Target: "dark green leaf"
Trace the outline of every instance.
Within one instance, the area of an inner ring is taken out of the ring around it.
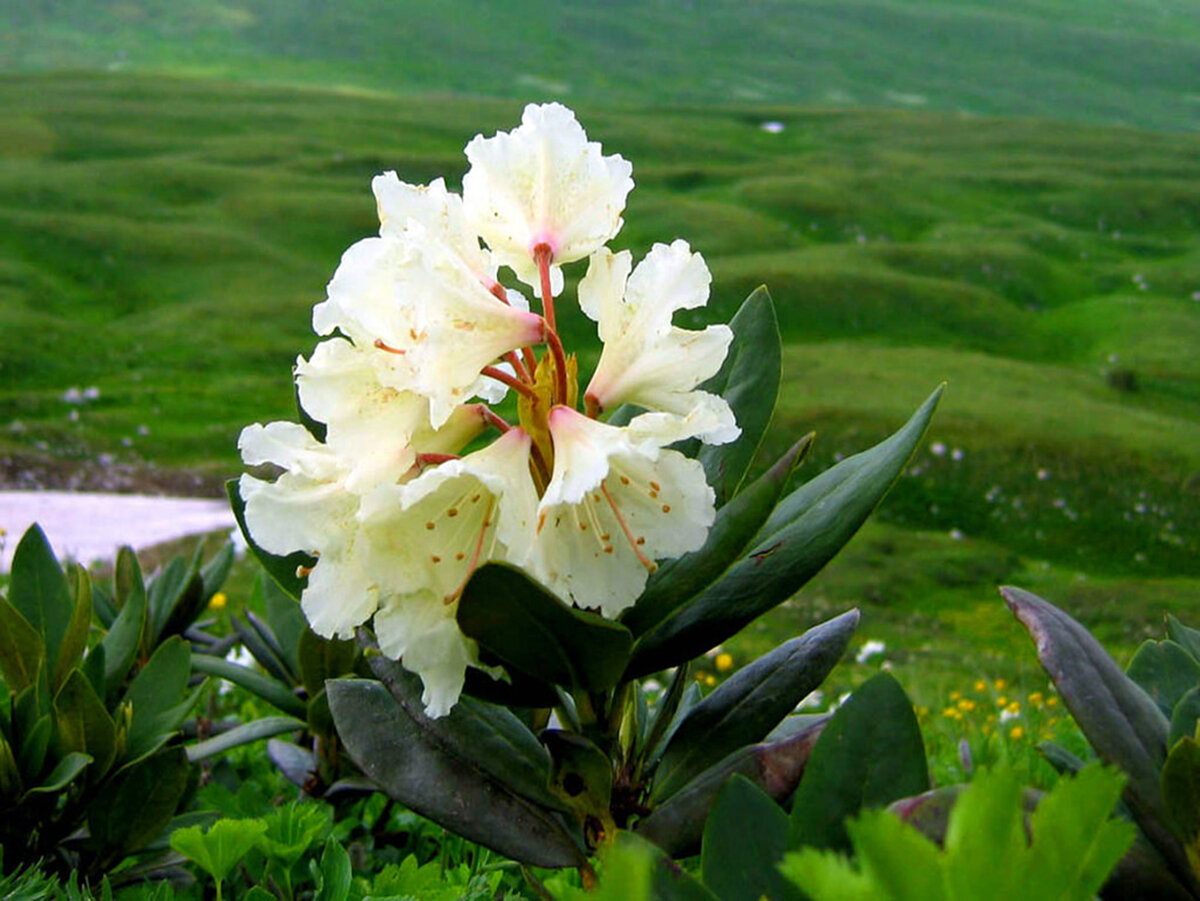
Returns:
[[[1186,856],[1170,828],[1160,788],[1160,771],[1165,761],[1169,722],[1152,699],[1127,676],[1083,626],[1045,600],[1018,588],[1004,587],[1000,591],[1019,622],[1030,632],[1042,665],[1055,684],[1067,708],[1100,758],[1120,768],[1129,777],[1123,798],[1135,820],[1166,859],[1175,877],[1189,885],[1195,883]]]
[[[704,466],[708,482],[715,490],[717,507],[722,506],[735,495],[760,445],[774,410],[780,385],[781,361],[780,333],[773,304],[766,287],[758,287],[744,302],[729,324],[734,336],[721,370],[700,387],[709,392],[724,397],[732,409],[742,434],[736,441],[723,445],[703,445],[695,455]]]
[[[168,825],[187,788],[189,772],[186,755],[183,747],[169,747],[123,770],[102,786],[87,810],[92,839],[105,850],[104,859],[115,860],[144,846]]]
[[[261,592],[268,626],[276,638],[284,660],[290,670],[299,677],[298,648],[301,635],[308,627],[299,603],[285,592],[274,580],[260,572],[255,585],[255,593]]]
[[[202,580],[205,603],[221,588],[227,578],[235,560],[235,554],[232,542],[227,542],[200,570],[200,575]]]
[[[17,546],[11,564],[8,602],[44,640],[47,678],[55,674],[61,645],[71,619],[73,607],[68,583],[41,528],[35,524],[27,530]]]
[[[282,590],[298,602],[308,579],[299,575],[300,570],[313,568],[317,561],[309,555],[299,551],[283,557],[269,553],[257,545],[250,533],[245,521],[245,501],[241,498],[238,480],[233,478],[226,483],[226,488],[237,523],[249,547],[265,570]]]
[[[147,600],[140,569],[136,556],[130,548],[124,547],[119,550],[114,574],[120,611],[112,626],[101,642],[104,648],[106,692],[112,692],[126,676],[134,660],[143,637],[147,615]]]
[[[1200,662],[1200,631],[1185,625],[1173,615],[1169,613],[1166,616],[1166,624],[1168,637],[1183,647],[1195,661]]]
[[[813,436],[811,432],[799,441],[769,470],[742,491],[729,503],[719,509],[704,546],[699,550],[675,559],[662,562],[635,605],[624,612],[620,619],[637,637],[659,622],[680,605],[713,582],[746,548],[773,509],[790,477],[811,446]]]
[[[1171,714],[1168,742],[1168,747],[1173,747],[1180,738],[1195,736],[1197,723],[1200,719],[1200,685],[1186,692],[1176,705]]]
[[[897,479],[925,431],[943,389],[937,389],[900,431],[870,450],[848,458],[788,495],[768,520],[752,550],[730,568],[719,580],[638,639],[627,679],[670,667],[707,651],[795,593],[846,544]]]
[[[157,641],[175,635],[182,635],[206,609],[209,599],[206,595],[203,578],[197,574],[193,574],[184,586],[181,592],[170,607],[165,620],[157,631]]]
[[[288,715],[303,719],[307,717],[307,706],[292,691],[289,686],[258,672],[214,656],[192,652],[191,667],[195,672],[224,679],[240,686],[266,701]]]
[[[52,716],[44,715],[36,720],[32,727],[22,735],[17,754],[17,765],[26,784],[36,783],[46,763],[46,757],[53,731]]]
[[[892,802],[888,807],[888,811],[915,828],[927,838],[940,845],[944,843],[951,813],[958,798],[965,786],[960,784],[940,787],[917,795]]]
[[[509,857],[538,866],[553,867],[579,866],[585,859],[580,841],[572,836],[558,814],[515,793],[472,760],[465,760],[443,745],[427,726],[406,713],[381,683],[363,680],[332,680],[326,688],[344,745],[359,767],[395,799],[446,828]]]
[[[72,604],[72,614],[64,634],[51,687],[55,690],[63,684],[70,672],[81,664],[87,645],[87,641],[92,618],[92,586],[90,577],[86,569],[74,563],[69,563],[67,570],[68,583]]]
[[[777,870],[786,849],[789,822],[786,813],[756,785],[744,777],[734,774],[718,794],[705,826],[701,858],[704,885],[723,901],[755,901],[764,896],[771,899],[801,898],[800,893]]]
[[[1052,767],[1060,774],[1073,774],[1083,768],[1086,762],[1062,746],[1049,741],[1038,744],[1038,750]]]
[[[180,636],[173,636],[161,645],[131,683],[123,699],[132,704],[132,720],[127,739],[126,752],[127,759],[136,759],[163,741],[178,728],[187,712],[181,703],[191,674],[191,652],[186,642]]]
[[[896,800],[926,791],[930,785],[923,741],[912,705],[895,679],[883,672],[861,685],[830,719],[814,748],[793,802],[788,847],[812,846],[845,851],[851,847],[844,820],[867,807],[884,806]]]
[[[645,760],[657,759],[655,754],[670,736],[682,721],[684,717],[677,715],[686,690],[690,687],[699,692],[699,687],[689,679],[690,667],[687,663],[677,668],[666,691],[660,694],[659,700],[648,716],[648,728],[642,744],[643,752],[641,756]],[[640,684],[635,682],[635,688],[644,698],[647,690]],[[699,702],[698,696],[691,706]]]
[[[1153,699],[1168,720],[1182,696],[1200,684],[1200,664],[1181,646],[1173,641],[1159,641],[1147,640],[1138,648],[1126,669],[1126,675],[1139,685]]]
[[[98,643],[91,648],[84,660],[81,670],[101,698],[106,696],[106,680],[105,675],[106,667],[104,644]]]
[[[358,648],[354,640],[327,639],[317,635],[310,629],[305,629],[300,638],[298,648],[299,671],[305,687],[310,697],[314,697],[323,690],[326,679],[352,675]]]
[[[28,791],[26,795],[43,793],[52,794],[60,792],[80,775],[92,760],[89,755],[77,752],[71,752],[62,757],[53,769],[40,784]]]
[[[288,732],[298,731],[305,727],[305,723],[292,717],[272,716],[254,720],[187,747],[187,755],[190,763],[196,763],[236,747],[265,739]]]
[[[406,715],[426,734],[429,741],[485,773],[517,794],[544,807],[565,809],[549,790],[550,760],[546,750],[531,731],[507,709],[471,698],[462,697],[446,717],[431,718],[425,715],[420,678],[402,668],[401,664],[382,655],[373,644],[367,644],[371,671],[379,678]]]
[[[296,681],[296,675],[289,669],[273,646],[274,642],[268,642],[260,632],[252,623],[243,621],[235,615],[230,618],[237,635],[242,644],[269,676],[285,684],[291,684]]]
[[[571,608],[519,570],[503,564],[487,564],[472,576],[458,604],[457,620],[462,631],[502,661],[538,679],[558,685],[601,691],[615,685],[625,668],[633,638],[626,627],[596,615]]]
[[[854,610],[812,628],[802,636],[789,641],[738,671],[692,710],[677,729],[665,749],[655,773],[651,798],[661,800],[680,789],[698,774],[740,747],[761,741],[807,695],[821,683],[841,658],[857,626],[860,614]]]
[[[60,745],[67,751],[86,752],[93,760],[91,780],[95,780],[107,773],[113,762],[116,751],[116,725],[93,686],[80,670],[76,669],[70,673],[55,698],[54,705]]]
[[[550,788],[564,806],[572,811],[582,827],[589,848],[602,844],[607,836],[611,836],[616,828],[610,811],[613,779],[612,764],[607,755],[590,741],[576,734],[557,730],[546,730],[541,737],[551,757]]]
[[[272,738],[267,743],[268,756],[288,780],[302,788],[310,782],[318,767],[317,759],[311,751],[290,742]]]
[[[1189,736],[1180,740],[1172,749],[1163,767],[1161,778],[1162,792],[1168,815],[1186,845],[1194,848],[1193,855],[1200,851],[1200,745]]]
[[[176,604],[182,597],[193,575],[183,557],[174,557],[160,570],[149,579],[146,587],[150,641],[156,641],[162,631]],[[202,594],[203,587],[201,582],[197,588],[196,595]]]
[[[738,750],[697,777],[636,825],[635,832],[657,845],[673,857],[688,856],[699,851],[706,820],[719,790],[733,774],[740,774],[762,789],[777,802],[782,803],[793,794],[804,770],[812,749],[825,725],[822,721],[804,732],[783,740],[756,745]]]
[[[16,608],[4,599],[0,597],[0,671],[10,692],[15,694],[34,684],[45,661],[45,646],[41,635]]]

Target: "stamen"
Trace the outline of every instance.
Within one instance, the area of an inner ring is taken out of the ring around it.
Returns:
[[[489,498],[489,502],[485,511],[481,528],[470,560],[468,564],[467,571],[462,581],[455,590],[443,597],[443,604],[448,605],[453,603],[459,598],[467,583],[477,567],[488,529],[491,524],[491,514],[495,499],[494,496]]]
[[[640,546],[644,544],[644,538],[635,538],[624,519],[619,509],[607,488],[605,481],[600,484],[601,491],[611,507],[618,522],[639,561],[650,573],[655,573],[658,567],[656,563],[648,559],[640,550]]]
[[[514,376],[496,367],[486,366],[481,370],[481,374],[501,382],[532,400],[537,401],[537,395],[533,388]]]
[[[393,347],[387,344],[381,339],[377,338],[374,342],[375,347],[386,352],[399,355],[404,355],[407,351]]]
[[[543,315],[550,329],[553,333],[556,329],[550,270],[550,265],[553,255],[553,248],[547,243],[539,243],[533,249],[533,256],[539,270],[543,309]]]
[[[416,462],[420,465],[424,466],[429,465],[435,465],[459,459],[461,458],[457,455],[449,454],[427,453],[417,454]]]

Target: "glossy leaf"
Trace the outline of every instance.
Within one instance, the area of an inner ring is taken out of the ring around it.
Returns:
[[[93,594],[91,580],[87,570],[71,562],[67,569],[68,586],[72,602],[72,612],[64,634],[52,682],[52,688],[56,689],[64,683],[68,676],[82,661],[86,648],[93,613],[92,600]]]
[[[174,636],[162,644],[130,684],[124,699],[132,704],[133,716],[127,739],[126,753],[129,759],[134,759],[149,751],[177,729],[187,712],[182,703],[191,673],[191,651],[182,638]]]
[[[719,580],[675,611],[672,615],[638,639],[627,677],[635,677],[673,666],[707,651],[795,593],[847,543],[899,476],[925,431],[942,392],[940,387],[898,432],[870,450],[848,458],[788,495],[778,506],[754,542],[754,548],[729,568]]]
[[[431,718],[425,715],[420,678],[402,668],[401,664],[379,653],[376,646],[368,644],[368,657],[371,669],[403,711],[433,743],[508,787],[512,791],[544,807],[566,809],[548,788],[550,777],[550,756],[535,735],[508,709],[463,696],[445,717]]]
[[[298,647],[298,662],[301,678],[310,698],[315,696],[323,690],[326,679],[352,675],[358,648],[354,640],[325,639],[308,628],[301,635]]]
[[[837,850],[848,850],[851,844],[843,821],[865,808],[886,806],[895,800],[924,792],[930,787],[923,740],[911,703],[895,679],[883,672],[861,685],[833,715],[813,749],[805,774],[793,801],[788,847],[812,846]]]
[[[506,565],[493,563],[480,568],[471,578],[458,604],[457,618],[461,631],[508,665],[544,681],[566,687],[579,687],[591,691],[603,691],[616,683],[626,667],[633,636],[624,626],[595,614],[571,608],[519,570]]]
[[[95,779],[107,773],[114,760],[116,752],[116,725],[93,686],[79,669],[71,672],[55,697],[54,706],[60,744],[66,751],[86,752],[94,761],[91,778]]]
[[[651,799],[663,799],[680,789],[698,774],[740,747],[762,741],[804,697],[821,684],[841,658],[857,626],[860,614],[854,610],[812,628],[802,636],[791,640],[739,670],[689,712],[667,744],[655,773]]]
[[[54,794],[62,791],[83,772],[92,761],[91,757],[85,753],[71,752],[62,757],[51,771],[40,784],[28,790],[26,796],[36,794]]]
[[[645,590],[634,606],[625,610],[620,619],[637,637],[659,622],[684,602],[708,586],[728,568],[746,548],[774,508],[792,474],[809,450],[814,435],[810,433],[794,445],[774,466],[717,511],[716,518],[701,549],[678,558],[661,562],[657,571],[649,579]]]
[[[272,578],[267,577],[265,573],[260,573],[255,582],[254,593],[261,594],[266,616],[266,622],[276,639],[284,661],[294,674],[299,675],[298,648],[301,635],[308,627],[299,603],[285,592]]]
[[[1126,668],[1126,675],[1143,688],[1155,702],[1166,718],[1170,718],[1177,703],[1186,693],[1200,684],[1200,664],[1180,645],[1173,641],[1160,641],[1146,640],[1137,650]]]
[[[723,901],[755,901],[764,896],[771,899],[798,899],[802,895],[776,870],[785,853],[788,831],[788,817],[781,807],[756,785],[744,777],[734,774],[719,792],[705,826],[701,857],[701,868],[704,884]]]
[[[118,552],[114,578],[117,584],[118,601],[123,601],[117,616],[101,643],[104,648],[106,690],[111,693],[123,680],[130,669],[142,640],[147,618],[147,599],[138,562],[130,547],[123,547]]]
[[[1162,794],[1166,804],[1167,812],[1187,848],[1189,856],[1194,862],[1200,862],[1200,745],[1191,737],[1181,739],[1172,749],[1164,765],[1161,775]]]
[[[34,684],[45,661],[45,646],[41,635],[16,608],[4,598],[0,598],[0,671],[10,692],[16,694]]]
[[[24,534],[17,546],[12,560],[8,590],[8,602],[44,640],[47,677],[55,674],[61,645],[70,623],[73,606],[68,583],[40,526],[33,524]]]
[[[1100,758],[1120,768],[1129,777],[1123,798],[1135,820],[1166,859],[1175,877],[1190,885],[1195,883],[1184,853],[1169,826],[1160,788],[1160,772],[1165,759],[1169,725],[1161,710],[1145,691],[1128,677],[1083,626],[1050,603],[1026,591],[1005,586],[1000,590],[1012,612],[1033,638],[1041,664],[1055,684],[1067,708]]]
[[[708,392],[722,396],[729,403],[742,434],[736,441],[721,445],[702,445],[695,456],[704,466],[709,485],[713,487],[718,508],[734,497],[761,443],[775,408],[781,377],[781,339],[773,303],[766,288],[761,286],[752,292],[729,323],[734,336],[721,369],[701,387]]]
[[[192,652],[191,665],[194,672],[221,678],[240,686],[271,704],[284,713],[299,718],[306,718],[307,714],[306,704],[293,694],[289,686],[253,670],[214,656]]]
[[[311,781],[318,768],[316,756],[309,750],[287,741],[272,738],[268,741],[267,750],[271,760],[289,781],[303,788]]]
[[[1169,638],[1183,647],[1194,660],[1200,663],[1200,631],[1185,625],[1173,615],[1168,613],[1166,617],[1167,633]]]
[[[289,685],[296,680],[296,676],[289,669],[272,643],[265,640],[263,635],[250,621],[244,621],[234,614],[230,619],[239,641],[270,677]]]
[[[298,602],[308,579],[297,574],[302,570],[315,566],[316,560],[308,554],[298,551],[286,556],[280,556],[269,553],[257,545],[250,533],[245,521],[245,502],[241,497],[237,478],[226,482],[226,489],[236,521],[250,549],[265,570],[282,590]]]
[[[819,722],[806,731],[780,741],[759,744],[738,750],[704,772],[637,823],[635,831],[674,857],[684,857],[699,851],[705,823],[718,792],[732,775],[739,774],[750,780],[777,802],[782,803],[791,796],[800,782],[811,752],[825,724]]]
[[[351,886],[352,872],[349,855],[336,839],[331,835],[326,842],[320,863],[320,881],[313,901],[346,901]]]
[[[1175,706],[1171,714],[1168,742],[1168,747],[1172,749],[1181,738],[1195,736],[1197,724],[1200,720],[1200,685],[1185,693]]]
[[[572,836],[558,814],[519,795],[480,766],[479,761],[457,755],[453,747],[446,747],[427,726],[405,712],[381,683],[364,680],[333,680],[326,685],[331,708],[347,750],[361,769],[395,799],[446,828],[509,857],[537,866],[554,867],[578,866],[585,860],[580,841]]]
[[[22,734],[16,757],[18,767],[26,784],[38,779],[46,763],[46,758],[53,731],[52,718],[48,715],[43,715],[34,722],[32,727]]]
[[[160,641],[171,636],[183,634],[207,608],[209,598],[206,594],[204,580],[199,574],[192,574],[180,593],[176,596],[167,610],[166,618],[156,630],[156,640]]]
[[[227,579],[235,560],[235,553],[233,543],[228,541],[209,561],[200,568],[199,573],[202,579],[205,604],[218,591]]]
[[[88,809],[89,824],[92,838],[105,850],[104,858],[112,862],[146,845],[165,828],[172,818],[187,788],[189,772],[186,756],[183,747],[169,747],[125,769],[103,785]]]

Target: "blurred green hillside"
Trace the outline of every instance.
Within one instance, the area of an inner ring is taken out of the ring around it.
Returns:
[[[944,378],[951,384],[930,441],[881,512],[883,523],[992,542],[1017,555],[1110,576],[1200,576],[1200,137],[922,113],[826,112],[779,107],[639,111],[583,106],[579,112],[591,135],[634,162],[636,185],[618,242],[642,254],[652,242],[683,236],[707,257],[716,278],[706,320],[725,320],[753,287],[766,282],[776,299],[786,342],[784,400],[771,447],[813,427],[820,435],[809,473],[889,432]],[[462,177],[466,139],[517,122],[521,105],[509,100],[374,97],[333,92],[114,75],[0,78],[0,378],[0,447],[25,458],[143,460],[234,473],[236,433],[248,422],[292,417],[289,365],[313,344],[308,317],[343,249],[377,228],[369,178],[390,167],[412,182]],[[594,348],[594,327],[577,313],[564,322],[569,343]],[[93,386],[100,397],[69,404],[64,393]],[[764,120],[784,123],[780,134],[762,130]]]
[[[1200,5],[1191,0],[681,0],[571,0],[567,2],[448,0],[430,3],[413,0],[21,0],[0,5],[0,71],[100,70],[150,72],[406,92],[440,91],[504,97],[632,104],[786,103],[810,106],[918,108],[1125,124],[1172,130],[1200,130]]]

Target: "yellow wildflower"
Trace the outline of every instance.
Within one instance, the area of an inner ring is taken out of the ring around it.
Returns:
[[[733,667],[733,660],[732,655],[726,652],[722,652],[715,657],[715,665],[718,672],[725,672],[729,670]]]
[[[708,687],[714,687],[717,683],[716,677],[710,673],[705,675],[704,682]]]
[[[984,680],[980,679],[974,683],[974,690],[978,692],[982,692],[986,690],[987,684]]]
[[[211,598],[209,602],[209,608],[215,610],[222,610],[227,604],[228,600],[227,595],[223,592],[216,592]]]
[[[1008,701],[1007,697],[1002,695],[996,699],[996,703],[997,707],[1002,708],[1006,707],[1008,705]]]
[[[1002,679],[998,679],[994,681],[993,686],[996,691],[1003,691],[1007,686],[1006,680]]]
[[[958,691],[953,691],[950,695],[950,700],[954,701],[958,701],[962,697],[962,693]]]
[[[1044,695],[1040,692],[1033,692],[1028,696],[1028,700],[1034,707],[1040,707],[1044,700]]]
[[[1055,707],[1058,703],[1058,697],[1052,696],[1045,700],[1046,706],[1051,707]]]
[[[1016,715],[1020,713],[1020,704],[1016,701],[1011,701],[1005,709],[1008,713]]]
[[[957,708],[963,711],[973,711],[976,707],[976,702],[970,699],[963,699],[958,701]]]
[[[1019,725],[1012,727],[1009,733],[1010,740],[1019,740],[1023,738],[1025,733],[1024,728]]]

